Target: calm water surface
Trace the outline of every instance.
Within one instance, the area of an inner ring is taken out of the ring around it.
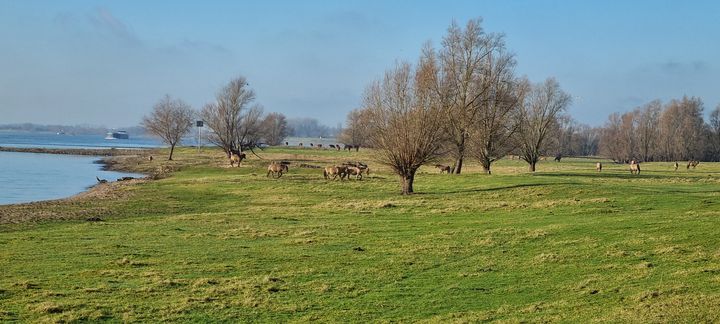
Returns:
[[[97,183],[96,176],[102,179],[114,180],[120,177],[127,176],[142,177],[142,175],[110,171],[101,171],[102,165],[94,163],[100,158],[94,157],[51,154],[0,152],[0,204],[7,204],[64,198],[81,192]]]
[[[124,176],[142,177],[142,175],[100,170],[102,165],[94,163],[100,157],[6,152],[0,152],[0,204],[7,204],[64,198],[80,193],[97,182],[95,176],[111,181]],[[143,136],[132,136],[127,140],[105,140],[103,135],[59,135],[54,133],[32,132],[14,132],[0,131],[0,146],[13,147],[47,148],[139,148],[159,147],[161,143],[154,138]]]

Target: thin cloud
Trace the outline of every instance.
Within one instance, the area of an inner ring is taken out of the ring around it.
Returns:
[[[100,32],[109,34],[129,45],[143,45],[143,43],[137,35],[133,32],[131,28],[115,16],[106,8],[99,8],[88,14],[87,17],[93,27]]]

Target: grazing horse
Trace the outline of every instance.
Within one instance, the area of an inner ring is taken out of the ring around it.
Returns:
[[[274,162],[270,162],[272,163],[268,166],[268,172],[266,176],[267,177],[269,177],[272,172],[273,176],[273,177],[278,178],[282,176],[283,172],[288,172],[289,170],[287,165]]]
[[[679,167],[679,165],[677,161],[674,163],[674,170],[677,171]]]
[[[239,167],[241,162],[246,158],[246,154],[242,152],[232,152],[230,158],[229,157],[230,161],[231,167],[235,166],[236,163],[238,168]]]
[[[688,161],[687,167],[685,168],[690,169],[691,166],[694,170],[695,168],[699,163],[699,161],[695,160],[692,160]]]
[[[639,163],[635,163],[637,162],[634,160],[632,160],[630,164],[630,168],[631,174],[637,174],[639,175],[641,171]]]
[[[596,165],[596,170],[597,172],[601,172],[602,170],[602,164],[601,162],[597,162]]]
[[[345,150],[351,151],[351,150],[353,147],[353,145],[347,144],[345,144],[344,147]]]
[[[344,166],[328,166],[330,167],[325,167],[323,171],[324,178],[327,180],[330,176],[334,177],[331,179],[335,180],[338,176],[340,176],[340,180],[343,180],[346,175],[348,169]]]
[[[348,166],[346,169],[346,175],[348,176],[348,180],[351,175],[357,176],[356,177],[357,180],[362,180],[362,176],[363,170],[358,167],[352,166]]]
[[[364,172],[368,177],[369,175],[370,170],[367,164],[357,161],[359,162],[347,162],[343,163],[343,166],[348,167],[355,167],[359,169],[360,169],[361,173]]]
[[[435,167],[440,170],[440,174],[443,174],[441,173],[446,172],[448,175],[450,172],[452,167],[440,164],[436,164]]]
[[[559,153],[555,158],[554,161],[559,162],[560,162],[562,157]]]

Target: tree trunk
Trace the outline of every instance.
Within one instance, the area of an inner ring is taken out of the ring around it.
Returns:
[[[458,154],[454,169],[453,168],[453,173],[457,174],[461,174],[463,161],[464,157],[465,142],[465,138],[463,136],[463,138],[458,146]]]
[[[408,195],[413,193],[414,172],[411,174],[403,175],[401,179],[402,183],[402,194],[404,195]]]
[[[529,162],[529,171],[531,172],[535,172],[536,170],[536,162]]]
[[[490,175],[491,173],[491,162],[487,161],[481,161],[483,171],[487,174]]]
[[[456,160],[455,167],[456,165],[454,172],[456,174],[460,174],[462,169],[463,161],[463,157],[461,156]]]
[[[172,147],[171,148],[168,160],[171,161],[172,161],[173,151],[174,153],[175,144],[174,144],[170,146]]]

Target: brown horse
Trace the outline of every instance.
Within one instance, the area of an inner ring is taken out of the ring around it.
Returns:
[[[448,175],[450,172],[452,167],[440,164],[436,164],[435,167],[436,168],[440,170],[440,174],[443,174],[441,173],[446,172]]]
[[[630,168],[631,174],[637,174],[639,175],[641,171],[640,166],[641,165],[634,160],[632,160],[630,164]]]
[[[346,175],[348,169],[344,166],[328,166],[330,167],[325,167],[323,171],[324,178],[327,180],[330,176],[334,177],[331,179],[335,180],[338,176],[340,176],[340,180],[343,180]]]
[[[273,177],[278,178],[282,176],[283,172],[288,172],[289,170],[287,165],[285,164],[278,163],[274,162],[270,162],[272,163],[268,166],[268,172],[266,176],[267,177],[269,177],[272,172],[273,176]]]
[[[230,158],[229,157],[230,161],[231,167],[235,166],[236,163],[238,168],[239,167],[241,162],[246,158],[246,154],[242,152],[232,152]]]
[[[692,160],[688,161],[687,167],[685,168],[690,169],[691,166],[694,170],[695,168],[699,163],[699,161],[695,160]]]
[[[348,176],[348,180],[351,175],[357,176],[356,177],[357,180],[362,180],[362,176],[363,170],[358,167],[352,166],[348,166],[346,169],[346,175]]]
[[[597,172],[601,172],[602,170],[602,164],[601,162],[597,162],[596,165],[596,170]]]

